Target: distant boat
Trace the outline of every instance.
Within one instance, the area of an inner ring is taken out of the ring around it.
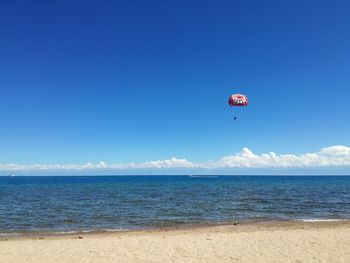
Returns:
[[[16,175],[12,174],[7,175],[10,177],[14,177]]]
[[[190,174],[187,176],[194,178],[216,178],[219,176],[207,175],[194,175]]]

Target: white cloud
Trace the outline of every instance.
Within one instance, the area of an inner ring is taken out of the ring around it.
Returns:
[[[188,170],[195,169],[205,169],[209,170],[238,168],[242,169],[259,168],[293,168],[316,167],[350,167],[350,147],[339,145],[323,148],[319,151],[314,153],[307,153],[298,155],[292,154],[277,154],[273,152],[265,153],[259,155],[254,153],[249,149],[245,147],[239,153],[229,156],[223,157],[216,161],[211,161],[199,163],[195,163],[185,159],[172,158],[164,160],[148,161],[140,163],[116,163],[108,164],[104,162],[80,164],[16,164],[14,163],[0,164],[0,171],[78,171],[101,170],[139,170],[156,169],[160,170],[175,169],[184,169]]]
[[[259,155],[255,154],[247,148],[243,148],[240,153],[234,155],[221,158],[216,164],[218,168],[222,167],[237,168],[262,168],[279,167],[286,168],[290,167],[292,168],[305,167],[350,166],[350,147],[342,146],[334,146],[323,148],[319,152],[313,153],[307,153],[298,155],[290,154],[284,154],[278,155],[274,152],[266,153]]]
[[[33,171],[38,170],[42,171],[49,170],[75,170],[79,171],[88,170],[94,170],[113,169],[117,170],[134,169],[159,169],[182,168],[193,168],[196,166],[191,162],[184,159],[179,159],[174,157],[166,160],[148,161],[140,163],[113,164],[108,164],[102,161],[97,163],[75,164],[33,164],[25,165],[12,163],[6,164],[0,164],[0,170],[11,171]]]

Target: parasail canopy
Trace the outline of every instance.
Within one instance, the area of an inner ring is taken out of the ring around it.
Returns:
[[[229,105],[232,106],[248,106],[248,100],[247,96],[240,94],[234,94],[229,97]]]

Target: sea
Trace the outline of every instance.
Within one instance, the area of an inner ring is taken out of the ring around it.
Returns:
[[[18,176],[12,177],[2,176],[0,180],[0,236],[43,233],[44,234],[110,231],[120,231],[169,227],[188,227],[206,225],[227,224],[235,222],[296,221],[315,221],[350,220],[350,176]]]

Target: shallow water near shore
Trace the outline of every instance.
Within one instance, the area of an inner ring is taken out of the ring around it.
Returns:
[[[29,233],[59,233],[101,231],[122,231],[126,230],[223,224],[237,221],[302,220],[308,221],[337,220],[350,220],[350,177],[346,176],[201,176],[192,177],[188,176],[59,176],[43,177],[27,176],[17,177],[0,177],[0,234],[5,235]]]

